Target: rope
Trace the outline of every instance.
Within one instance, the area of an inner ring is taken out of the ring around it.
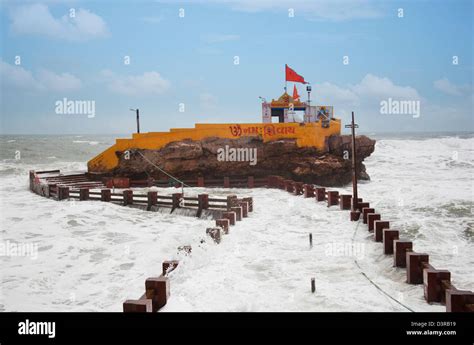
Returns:
[[[183,197],[184,195],[184,186],[188,187],[192,187],[186,184],[182,181],[168,173],[159,167],[142,154],[140,151],[135,151],[138,153],[150,164],[152,165],[160,171],[172,179],[180,183],[181,183]]]
[[[386,296],[395,302],[411,312],[415,312],[415,311],[398,300],[386,292],[372,280],[368,277],[366,273],[364,272],[356,259],[354,259],[354,262],[359,269],[361,274],[376,288]],[[359,227],[360,221],[358,221],[352,238],[352,245],[354,245],[354,242],[355,236]]]

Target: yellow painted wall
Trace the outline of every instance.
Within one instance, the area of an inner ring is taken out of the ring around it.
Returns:
[[[339,119],[332,119],[328,128],[322,128],[321,122],[307,123],[275,123],[269,124],[259,123],[237,124],[196,124],[194,128],[174,128],[167,132],[134,133],[131,139],[117,139],[115,144],[89,161],[88,166],[89,172],[106,172],[111,170],[116,167],[118,163],[118,159],[115,153],[117,151],[124,151],[130,149],[159,149],[171,142],[187,139],[196,140],[201,140],[208,137],[218,137],[231,139],[235,139],[245,136],[261,136],[264,142],[286,138],[297,138],[296,142],[299,147],[315,147],[322,150],[325,150],[325,138],[331,135],[339,135],[341,130],[341,124]]]

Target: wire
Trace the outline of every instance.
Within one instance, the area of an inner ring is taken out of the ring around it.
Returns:
[[[368,277],[366,273],[364,272],[356,259],[354,259],[354,262],[359,269],[361,274],[376,288],[385,295],[403,307],[411,312],[415,312],[415,311],[398,300],[386,292],[372,280]],[[352,239],[352,245],[354,245],[354,242],[355,236],[359,227],[360,221],[361,220],[359,220],[355,229],[354,232]]]
[[[182,181],[168,173],[159,167],[142,154],[140,151],[135,151],[138,153],[149,163],[159,170],[160,171],[169,177],[178,182],[181,183],[183,197],[184,195],[184,186],[188,187],[192,187],[186,184]]]

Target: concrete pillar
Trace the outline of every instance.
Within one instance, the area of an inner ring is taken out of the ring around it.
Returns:
[[[254,188],[254,177],[252,176],[248,176],[248,179],[247,184],[248,188]]]
[[[153,312],[156,312],[166,304],[168,299],[170,295],[170,289],[169,278],[162,276],[159,277],[146,279],[145,286],[146,293],[146,298],[152,300],[152,308]]]
[[[230,221],[229,219],[225,218],[221,219],[217,219],[216,222],[216,227],[221,227],[223,231],[224,234],[228,234],[229,233]]]
[[[367,216],[368,231],[373,231],[374,229],[374,222],[377,220],[381,220],[381,215],[376,213],[368,213]]]
[[[111,190],[109,189],[101,189],[101,201],[108,202],[112,201],[111,200]]]
[[[152,312],[152,300],[150,299],[141,299],[139,300],[126,300],[123,304],[123,312],[125,313],[146,312]]]
[[[362,212],[363,224],[367,224],[367,215],[370,213],[375,213],[375,210],[373,208],[365,207],[361,209]]]
[[[351,203],[352,195],[344,194],[345,195],[340,195],[339,200],[340,209],[343,210],[350,210],[351,208]]]
[[[179,263],[179,261],[177,260],[167,260],[169,261],[164,261],[162,264],[162,275],[165,276],[169,273],[176,269]]]
[[[389,255],[394,253],[394,246],[393,241],[399,239],[399,231],[397,230],[383,229],[383,238],[384,250],[384,254]]]
[[[236,219],[237,221],[241,221],[242,219],[242,207],[240,206],[236,206],[238,207],[233,207],[232,206],[231,211],[234,211],[236,215]]]
[[[329,207],[334,205],[338,205],[339,201],[339,192],[337,191],[328,191],[327,194],[327,206]]]
[[[306,198],[310,198],[315,197],[315,193],[314,186],[311,184],[304,184],[303,189],[304,187],[304,197]]]
[[[133,204],[133,190],[124,190],[123,193],[123,205],[129,205]]]
[[[425,299],[428,303],[437,302],[441,303],[445,302],[445,291],[443,281],[450,284],[451,276],[450,272],[446,270],[437,270],[433,268],[427,268],[423,270],[424,295]]]
[[[382,242],[383,240],[383,229],[389,229],[390,227],[389,221],[376,220],[374,223],[374,240],[377,242]]]
[[[221,228],[219,227],[216,227],[212,228],[207,228],[206,230],[206,234],[212,238],[215,243],[219,244],[221,241]]]
[[[402,267],[402,268],[406,267],[406,253],[409,252],[413,251],[413,244],[411,241],[403,240],[402,240],[398,239],[400,240],[395,240],[393,241],[394,249],[394,266],[397,267]]]
[[[89,198],[89,189],[87,188],[80,188],[79,193],[80,191],[79,196],[79,200],[88,200]]]
[[[424,264],[429,264],[429,254],[424,254],[413,252],[406,252],[407,278],[407,284],[423,284],[423,272]]]
[[[236,221],[236,213],[232,211],[227,211],[229,212],[223,212],[222,217],[229,220],[230,225],[235,225]]]

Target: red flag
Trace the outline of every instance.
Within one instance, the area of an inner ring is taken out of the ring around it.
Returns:
[[[293,100],[295,101],[299,101],[300,97],[297,91],[296,85],[294,85],[293,96]]]
[[[286,65],[285,64],[286,80],[286,81],[299,82],[305,84],[308,82],[305,82],[304,77],[303,77],[298,74],[292,69]]]

